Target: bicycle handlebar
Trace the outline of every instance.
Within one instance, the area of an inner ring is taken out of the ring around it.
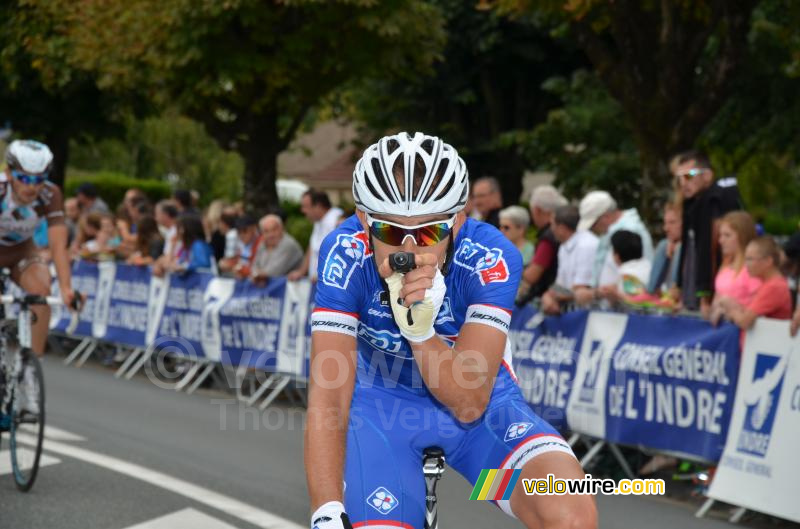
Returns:
[[[62,305],[63,303],[62,298],[55,296],[44,296],[28,294],[20,296],[16,296],[9,294],[4,295],[0,295],[0,303],[9,304],[36,305],[50,305],[48,306]],[[80,293],[75,290],[75,295],[70,308],[77,310],[79,310],[81,305],[82,297]]]

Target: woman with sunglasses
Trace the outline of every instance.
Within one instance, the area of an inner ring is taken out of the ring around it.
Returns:
[[[425,447],[442,447],[449,465],[474,484],[485,468],[520,469],[519,478],[545,478],[548,472],[565,479],[585,477],[567,442],[548,424],[536,415],[524,400],[512,370],[507,333],[522,266],[519,251],[493,226],[464,217],[463,210],[469,191],[467,169],[454,148],[435,137],[402,133],[385,137],[367,149],[355,167],[353,189],[357,211],[326,238],[320,251],[315,308],[312,318],[312,353],[305,451],[305,463],[312,510],[311,526],[320,529],[359,527],[423,527],[425,508],[425,484],[420,464]],[[596,527],[596,509],[591,496],[527,496],[519,485],[509,496],[494,498],[504,512],[519,519],[528,527],[557,527],[566,523],[587,528]],[[400,252],[413,253],[413,264],[398,272],[392,269],[389,256]]]
[[[6,150],[6,168],[0,175],[0,268],[10,268],[12,280],[29,294],[50,296],[51,277],[47,264],[38,253],[32,238],[41,221],[46,221],[49,246],[56,271],[61,295],[66,306],[72,306],[74,295],[71,285],[70,263],[67,247],[68,234],[65,219],[61,190],[47,179],[54,159],[52,153],[45,144],[29,140],[14,140]],[[39,357],[44,353],[49,327],[50,308],[46,305],[38,305],[32,308],[35,318],[32,327],[32,349]],[[36,399],[26,399],[25,406],[36,406]],[[33,373],[26,369],[24,377],[32,377]],[[27,409],[33,413],[38,413],[38,409]],[[25,387],[35,387],[32,383]]]

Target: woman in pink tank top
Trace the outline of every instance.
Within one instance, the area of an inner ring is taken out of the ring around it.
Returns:
[[[743,211],[735,211],[727,214],[720,220],[719,235],[719,241],[722,257],[722,264],[715,278],[715,293],[712,308],[711,319],[714,323],[718,322],[720,314],[719,301],[724,298],[732,298],[739,304],[745,306],[749,305],[761,284],[761,280],[750,275],[744,264],[744,254],[748,243],[756,237],[755,223],[750,215]]]

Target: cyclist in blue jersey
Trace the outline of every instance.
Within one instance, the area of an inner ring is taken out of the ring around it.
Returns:
[[[448,464],[474,485],[483,468],[521,469],[521,478],[543,478],[552,473],[561,478],[584,478],[584,474],[565,439],[533,412],[519,391],[512,368],[507,333],[521,271],[521,257],[515,247],[490,225],[467,218],[462,212],[469,192],[466,166],[453,148],[434,136],[400,134],[385,137],[367,149],[355,167],[353,189],[357,212],[326,238],[320,251],[317,291],[312,318],[311,371],[305,449],[305,465],[313,515],[310,524],[317,529],[423,527],[425,508],[425,484],[421,470],[422,452],[428,445],[443,448]],[[495,504],[529,528],[596,528],[596,509],[591,496],[526,496],[520,483],[509,498]],[[413,252],[416,268],[403,274],[392,271],[387,257],[399,251]]]

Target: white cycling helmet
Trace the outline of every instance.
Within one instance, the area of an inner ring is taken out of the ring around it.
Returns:
[[[6,161],[9,168],[15,170],[32,175],[40,175],[48,173],[51,168],[53,160],[53,154],[47,145],[33,140],[14,140],[8,147],[6,151]]]
[[[398,134],[385,137],[365,150],[353,173],[353,194],[357,208],[368,213],[413,216],[456,213],[464,208],[468,198],[469,184],[466,165],[454,148],[436,137],[416,132],[413,137],[404,132]],[[403,174],[402,179],[395,177],[395,171]]]

